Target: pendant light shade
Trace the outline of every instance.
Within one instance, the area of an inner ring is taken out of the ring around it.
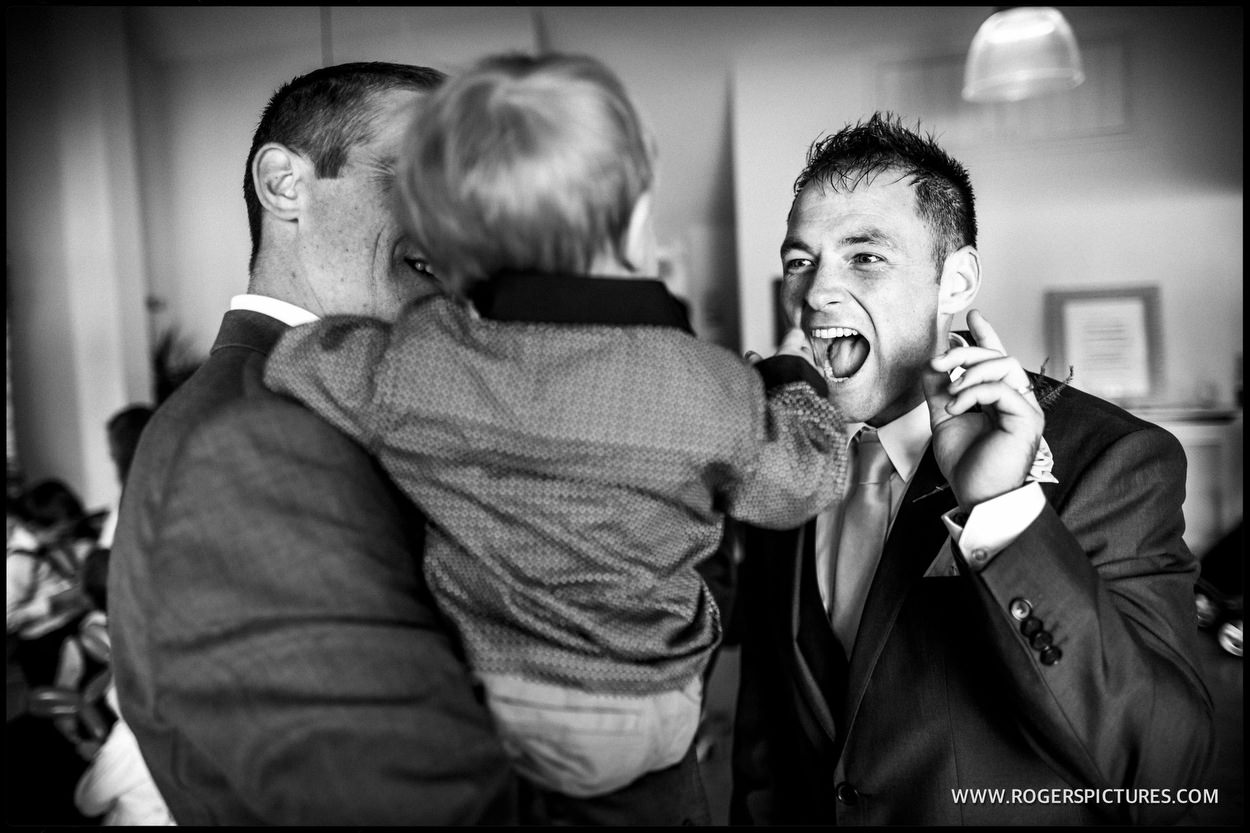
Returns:
[[[982,24],[974,38],[967,58],[962,96],[969,102],[993,102],[1016,101],[1040,95],[1073,89],[1085,80],[1080,53],[1070,25],[1057,9],[1049,7],[1010,7],[995,13]]]

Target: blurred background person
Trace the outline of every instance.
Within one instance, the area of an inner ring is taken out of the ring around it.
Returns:
[[[154,408],[146,404],[133,404],[115,413],[106,424],[109,452],[115,468],[120,489],[118,498],[110,507],[101,529],[97,544],[87,556],[83,566],[83,582],[85,590],[98,610],[105,611],[107,606],[107,573],[110,554],[117,523],[118,513],[130,466],[143,431],[154,412]]]
[[[83,682],[97,680],[107,667],[82,651],[77,629],[92,605],[82,588],[81,560],[95,543],[99,514],[88,516],[77,493],[61,480],[43,480],[32,485],[6,504],[6,820],[11,824],[84,824],[90,820],[75,808],[72,798],[74,786],[107,731],[108,719],[86,701],[82,691]]]

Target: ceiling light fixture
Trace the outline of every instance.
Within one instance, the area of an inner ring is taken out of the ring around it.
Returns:
[[[969,102],[1009,102],[1072,89],[1082,83],[1085,77],[1080,52],[1072,29],[1062,14],[1053,7],[1005,7],[999,9],[981,25],[974,38],[967,58],[962,96]]]

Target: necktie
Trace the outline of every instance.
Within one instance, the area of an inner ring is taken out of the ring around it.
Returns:
[[[837,553],[834,561],[833,600],[831,619],[834,630],[849,657],[853,648],[867,593],[880,558],[888,527],[891,509],[891,481],[894,470],[874,428],[864,428],[857,436],[854,446],[857,476],[854,488],[846,501]]]

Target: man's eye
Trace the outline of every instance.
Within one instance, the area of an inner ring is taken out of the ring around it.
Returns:
[[[856,264],[869,265],[885,262],[883,258],[877,255],[869,253],[860,253],[852,256],[851,261]]]
[[[791,258],[783,262],[784,268],[787,273],[809,269],[812,265],[812,260],[805,258]]]
[[[436,277],[429,265],[424,259],[416,258],[405,258],[405,261],[412,269],[420,274],[430,277]]]

